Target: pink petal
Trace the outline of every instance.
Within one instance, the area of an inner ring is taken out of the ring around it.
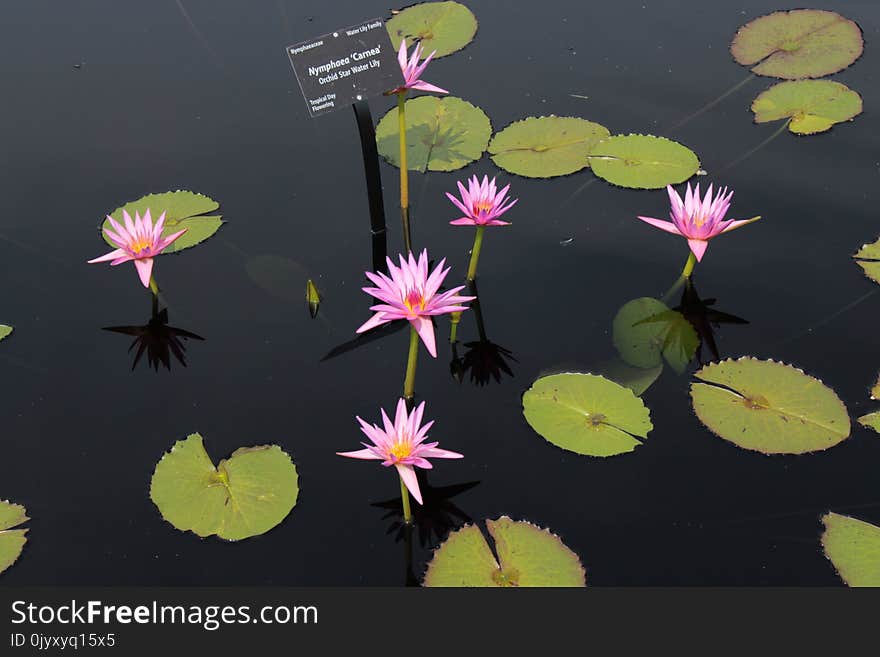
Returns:
[[[377,313],[357,329],[355,333],[362,333],[376,327],[387,323],[392,320],[385,318],[384,313]]]
[[[678,235],[682,235],[682,232],[673,223],[666,221],[644,216],[638,216],[639,219],[653,226],[670,233]]]
[[[757,216],[750,219],[744,220],[731,220],[720,232],[725,233],[738,228],[756,221],[760,219],[760,216]]]
[[[145,288],[150,286],[151,273],[153,266],[153,258],[143,258],[139,259],[135,259],[134,263],[141,281]]]
[[[452,225],[460,226],[465,225],[477,225],[477,222],[473,219],[469,217],[461,217],[461,218],[448,222]]]
[[[420,505],[423,504],[422,497],[419,488],[417,478],[413,469],[412,466],[401,464],[394,464],[397,470],[401,479],[406,487]]]
[[[708,241],[704,240],[696,239],[688,239],[688,243],[691,250],[695,256],[698,262],[700,262],[706,250],[708,245]]]
[[[340,456],[364,460],[382,460],[383,457],[378,456],[369,449],[364,449],[348,452],[337,452],[336,454]]]
[[[418,317],[410,321],[412,326],[415,328],[426,348],[432,357],[436,358],[437,356],[434,331],[432,322],[429,317]]]
[[[163,250],[172,243],[188,231],[186,228],[181,230],[161,239],[155,247],[155,254]]]
[[[444,94],[448,94],[448,91],[437,86],[423,81],[419,80],[409,85],[410,88],[428,92],[432,92]]]
[[[89,264],[108,261],[117,259],[129,255],[122,249],[117,249],[102,256],[95,258],[86,262],[90,263]]]
[[[437,448],[427,448],[420,452],[421,455],[428,458],[435,458],[454,459],[463,458],[462,454],[453,451]]]

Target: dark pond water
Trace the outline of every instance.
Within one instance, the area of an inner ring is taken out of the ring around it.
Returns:
[[[361,440],[354,416],[374,418],[400,394],[407,340],[403,331],[325,362],[320,359],[367,319],[370,300],[360,291],[371,257],[361,153],[353,114],[347,110],[310,120],[283,46],[388,12],[388,2],[305,0],[147,2],[30,0],[5,3],[2,11],[0,208],[1,320],[16,330],[0,347],[3,378],[0,496],[27,505],[31,538],[21,559],[2,576],[6,584],[177,584],[403,585],[407,578],[406,548],[379,502],[395,500],[399,487],[390,472],[334,456]],[[432,505],[435,532],[413,540],[412,570],[417,578],[451,522],[507,515],[549,527],[580,555],[594,585],[835,585],[840,581],[819,549],[820,516],[830,509],[880,523],[880,438],[861,428],[836,448],[810,456],[767,457],[742,450],[710,434],[691,413],[687,375],[664,374],[644,396],[656,429],[635,453],[603,460],[578,456],[545,443],[521,417],[521,394],[541,372],[588,369],[613,354],[610,321],[625,300],[662,294],[685,261],[684,242],[646,227],[634,217],[666,213],[665,192],[615,189],[586,172],[543,182],[513,178],[512,228],[489,231],[480,264],[480,291],[487,335],[514,354],[511,375],[483,387],[451,378],[445,320],[439,323],[440,358],[421,358],[417,387],[442,446],[465,453],[465,460],[439,462],[429,478],[442,500]],[[703,114],[671,128],[748,75],[729,55],[727,45],[738,26],[767,11],[799,5],[756,2],[469,2],[481,25],[468,49],[432,64],[427,79],[484,108],[497,128],[528,115],[580,115],[617,131],[670,135],[698,152],[709,178],[735,188],[733,216],[764,215],[760,223],[714,242],[695,279],[701,294],[750,324],[723,327],[717,338],[721,356],[753,355],[793,363],[835,388],[854,417],[872,410],[867,391],[880,368],[877,328],[880,296],[849,256],[880,233],[876,48],[880,8],[874,1],[821,3],[859,22],[866,36],[866,55],[836,78],[862,94],[866,111],[852,123],[806,139],[783,134],[737,163],[778,128],[753,125],[748,105],[773,80],[756,78]],[[232,544],[179,532],[163,521],[147,494],[154,464],[172,444],[194,430],[202,433],[215,462],[240,446],[275,442],[292,454],[300,472],[300,501],[286,521],[264,536]],[[154,372],[143,362],[132,372],[129,339],[101,327],[146,323],[151,303],[128,265],[117,271],[84,263],[105,250],[94,229],[105,213],[141,195],[181,187],[218,198],[227,224],[213,240],[158,265],[172,324],[206,338],[187,342],[187,366]],[[458,173],[411,176],[415,244],[449,261],[463,278],[473,232],[447,226],[455,211],[442,194],[472,172],[512,179],[485,158]],[[297,262],[291,285],[269,293],[247,276],[247,260],[268,253]],[[401,247],[396,208],[397,171],[382,164],[392,252]],[[325,295],[319,318],[311,320],[301,295],[310,276]],[[463,316],[461,340],[478,338],[473,316]],[[371,104],[377,120],[392,104],[381,98]]]

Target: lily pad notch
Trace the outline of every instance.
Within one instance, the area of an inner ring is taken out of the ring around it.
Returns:
[[[204,447],[202,436],[195,432],[174,445],[157,464],[151,481],[150,496],[165,520],[181,531],[191,531],[201,537],[213,535],[232,541],[263,534],[278,525],[290,512],[298,500],[298,472],[290,457],[276,445],[263,445],[238,449],[215,467]]]
[[[880,237],[875,242],[863,245],[853,256],[857,263],[862,269],[866,276],[875,282],[880,283]],[[875,398],[880,397],[880,378],[875,388],[878,392]]]
[[[578,556],[554,534],[525,521],[514,521],[505,515],[495,520],[485,520],[490,537],[494,540],[495,553],[477,525],[468,525],[451,533],[446,540],[435,552],[425,574],[423,587],[586,587],[586,574]]]
[[[6,501],[0,501],[0,573],[9,568],[19,557],[27,541],[26,535],[29,529],[19,527],[29,520],[24,506]]]

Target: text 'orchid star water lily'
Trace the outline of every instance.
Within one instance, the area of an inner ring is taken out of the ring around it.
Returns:
[[[118,249],[87,262],[92,263],[110,261],[111,267],[133,260],[143,287],[150,287],[153,264],[153,257],[159,254],[172,243],[185,233],[186,228],[162,238],[162,233],[165,223],[165,212],[162,213],[154,225],[148,208],[142,217],[136,211],[134,221],[127,211],[123,210],[124,227],[109,216],[107,218],[113,230],[105,229],[104,234]]]
[[[496,188],[496,181],[494,177],[490,182],[488,176],[484,176],[481,183],[475,174],[468,182],[467,190],[461,182],[457,182],[461,200],[446,191],[446,195],[455,206],[464,213],[463,217],[449,222],[454,225],[493,226],[509,225],[509,222],[499,220],[498,218],[517,203],[518,199],[505,201],[510,186],[509,184],[499,191]]]
[[[759,215],[748,220],[723,220],[730,206],[733,191],[728,192],[727,188],[720,189],[713,199],[713,186],[710,184],[704,198],[700,200],[700,189],[698,183],[693,191],[688,183],[684,200],[679,195],[671,186],[666,185],[671,204],[671,222],[639,215],[639,219],[668,232],[685,237],[693,254],[699,263],[707,248],[709,240],[718,235],[735,229],[760,219]]]
[[[399,319],[406,319],[416,331],[432,357],[437,356],[432,316],[467,310],[463,304],[476,298],[457,294],[465,287],[459,286],[439,294],[438,291],[451,268],[444,268],[445,258],[429,273],[427,251],[423,250],[418,260],[410,252],[407,259],[399,255],[400,267],[396,267],[389,257],[386,260],[390,277],[381,272],[364,272],[367,277],[377,287],[363,287],[363,291],[383,302],[369,308],[376,313],[358,329],[356,333],[362,333],[377,326]]]
[[[363,442],[365,449],[349,452],[337,452],[338,456],[367,460],[379,460],[384,467],[395,466],[403,483],[419,504],[422,504],[422,498],[414,468],[432,469],[432,465],[428,459],[433,458],[455,459],[464,458],[462,454],[438,448],[438,442],[425,442],[428,432],[434,423],[432,420],[421,426],[425,402],[421,402],[410,415],[407,412],[405,400],[399,399],[393,424],[383,408],[381,412],[384,428],[368,423],[359,417],[356,418],[363,432],[373,444]]]
[[[407,57],[406,39],[402,39],[398,54],[398,60],[404,79],[403,85],[387,93],[387,95],[401,93],[410,89],[445,94],[449,91],[419,79],[436,52],[435,50],[420,63],[418,62],[423,54],[421,44],[416,43],[411,56]]]

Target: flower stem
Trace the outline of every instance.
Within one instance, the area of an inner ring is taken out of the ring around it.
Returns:
[[[415,386],[415,380],[417,365],[419,336],[415,329],[411,325],[410,332],[410,341],[404,387],[404,397],[407,402],[411,402],[414,398]]]
[[[405,106],[406,90],[398,92],[398,107],[399,141],[400,149],[399,154],[400,176],[400,204],[404,243],[405,249],[408,253],[412,251],[411,239],[410,235],[409,212],[408,174]]]
[[[696,258],[692,251],[690,252],[687,260],[682,272],[681,276],[686,279],[690,277],[693,271],[696,264]]]
[[[152,312],[153,316],[158,315],[158,305],[159,289],[157,284],[155,278],[151,275],[149,283],[149,288],[152,294]]]
[[[408,489],[406,487],[403,479],[399,476],[400,482],[401,496],[404,518],[404,522],[408,525],[412,523],[412,515]]]
[[[450,314],[450,336],[449,341],[454,344],[457,340],[457,332],[458,326],[461,320],[461,311],[455,311]]]
[[[485,226],[477,226],[476,233],[467,274],[467,279],[470,283],[476,279],[477,267],[478,262],[482,246],[484,231],[485,233]]]

